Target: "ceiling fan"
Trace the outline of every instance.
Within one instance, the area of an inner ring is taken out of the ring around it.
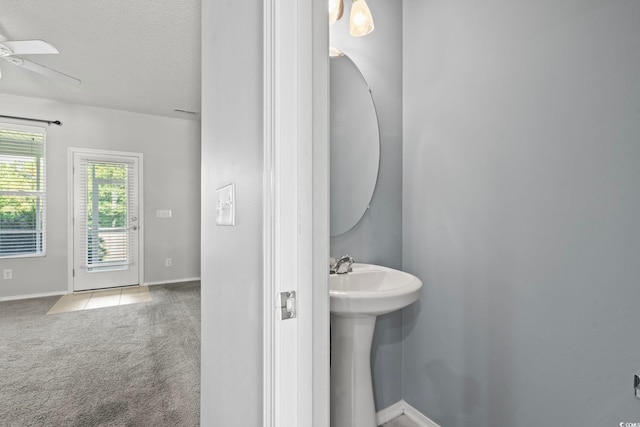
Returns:
[[[70,84],[79,85],[81,81],[75,78],[60,72],[20,57],[23,55],[48,54],[58,54],[59,52],[55,47],[42,40],[33,40],[11,41],[0,35],[0,58],[16,66],[25,68],[39,74]]]

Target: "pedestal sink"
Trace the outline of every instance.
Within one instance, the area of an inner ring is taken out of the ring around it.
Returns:
[[[418,299],[422,282],[417,277],[404,272],[381,266],[355,263],[352,267],[353,271],[345,274],[332,274],[329,279],[331,322],[331,427],[376,427],[370,364],[371,345],[377,316],[395,311],[407,306]]]

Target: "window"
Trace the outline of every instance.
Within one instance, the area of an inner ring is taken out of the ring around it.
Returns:
[[[45,224],[46,202],[45,179],[45,131],[41,128],[16,126],[0,124],[0,257],[33,256],[45,254]]]
[[[129,245],[128,210],[133,188],[131,177],[133,173],[133,164],[116,162],[98,161],[82,158],[80,162],[80,187],[82,202],[80,223],[81,231],[81,249],[86,255],[86,265],[89,271],[98,271],[102,269],[126,268],[132,258],[130,251],[134,248]]]

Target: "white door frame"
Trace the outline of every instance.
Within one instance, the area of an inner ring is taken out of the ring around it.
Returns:
[[[328,164],[329,160],[328,125],[328,27],[326,3],[312,0],[264,0],[264,181],[263,208],[264,276],[263,427],[329,427],[329,305],[328,282],[329,232]],[[276,305],[278,292],[296,290],[298,315],[296,319],[282,320]]]
[[[74,200],[74,154],[82,154],[100,156],[124,156],[137,158],[138,162],[138,197],[139,201],[138,216],[139,237],[138,242],[138,256],[139,280],[140,285],[144,283],[144,229],[143,178],[143,154],[141,153],[82,148],[68,147],[67,176],[68,185],[67,196],[67,226],[68,248],[68,293],[74,293],[74,279],[73,275],[74,263],[74,228],[73,224]]]

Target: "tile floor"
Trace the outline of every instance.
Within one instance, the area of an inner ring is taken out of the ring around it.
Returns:
[[[402,415],[382,425],[381,427],[418,427],[417,424],[416,424],[404,415]]]
[[[46,314],[53,314],[115,306],[138,303],[151,302],[151,295],[148,286],[137,286],[131,287],[70,294],[62,296],[56,303]]]

